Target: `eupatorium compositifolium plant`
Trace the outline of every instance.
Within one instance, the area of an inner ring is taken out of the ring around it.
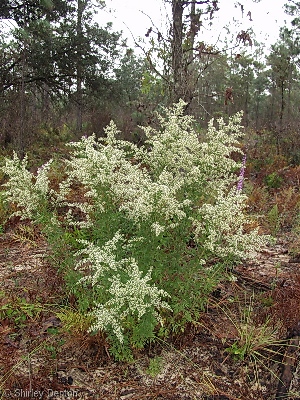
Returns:
[[[57,185],[52,183],[48,177],[51,161],[39,169],[35,176],[27,170],[27,160],[7,159],[2,171],[9,177],[5,187],[6,200],[19,206],[16,214],[39,224],[53,247],[65,246],[60,255],[68,253],[73,255],[71,265],[67,266],[66,277],[71,269],[77,278],[72,287],[82,312],[89,312],[95,318],[90,331],[105,331],[110,341],[112,354],[120,358],[127,358],[131,347],[141,347],[156,335],[167,335],[171,331],[183,330],[186,322],[195,319],[204,306],[207,296],[224,274],[224,269],[233,262],[248,257],[269,239],[259,235],[256,229],[246,233],[245,226],[249,221],[245,211],[246,196],[237,187],[240,164],[231,157],[232,153],[241,153],[239,139],[242,134],[240,113],[230,118],[228,124],[221,119],[210,122],[205,138],[200,139],[192,117],[183,115],[184,103],[179,102],[159,116],[160,128],[156,130],[150,127],[143,128],[146,136],[145,145],[139,147],[127,141],[118,140],[119,133],[113,121],[106,129],[105,138],[83,137],[78,142],[70,143],[70,157],[62,161],[66,178]]]

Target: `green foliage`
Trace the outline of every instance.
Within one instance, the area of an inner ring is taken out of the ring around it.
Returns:
[[[266,176],[264,180],[267,187],[271,189],[275,189],[280,188],[283,182],[283,178],[280,176],[279,176],[277,172],[274,172]]]
[[[164,361],[162,357],[157,356],[155,357],[150,359],[149,361],[149,365],[146,371],[147,374],[154,378],[161,372],[163,365],[163,361]]]
[[[50,353],[50,357],[53,359],[57,359],[60,352],[61,352],[62,348],[65,343],[65,339],[59,339],[58,337],[54,337],[58,335],[58,331],[52,328],[52,331],[50,327],[47,332],[52,335],[54,336],[51,343],[46,343],[44,346],[45,350],[46,350]]]
[[[29,303],[23,298],[17,298],[13,300],[5,299],[6,295],[5,292],[0,292],[0,299],[2,304],[0,306],[0,320],[7,319],[11,322],[17,327],[20,328],[26,325],[26,321],[29,319],[34,320],[43,310],[43,306],[38,303]]]
[[[184,103],[180,102],[159,116],[160,129],[144,128],[146,139],[145,145],[141,147],[117,138],[118,132],[113,122],[106,128],[106,138],[97,140],[92,136],[70,144],[72,153],[65,161],[66,178],[53,186],[49,179],[52,161],[40,168],[35,176],[27,170],[27,160],[7,159],[3,171],[9,178],[5,186],[6,201],[14,204],[18,207],[15,213],[38,224],[52,247],[55,261],[64,273],[69,294],[75,296],[79,314],[87,314],[91,321],[90,332],[105,331],[110,342],[110,352],[118,359],[131,359],[133,348],[141,348],[158,334],[164,337],[184,330],[187,323],[195,321],[205,306],[208,296],[222,278],[222,273],[236,261],[247,257],[269,238],[258,235],[257,229],[245,232],[244,225],[249,226],[249,220],[244,212],[246,196],[236,189],[240,164],[233,160],[231,153],[241,153],[238,140],[241,135],[240,114],[230,118],[228,125],[220,118],[217,127],[210,121],[206,139],[200,142],[191,117],[183,115]]]
[[[280,229],[281,225],[281,217],[278,208],[277,204],[275,204],[267,214],[267,219],[270,231],[272,235],[272,236],[276,237]]]
[[[56,0],[54,6],[50,9],[28,3],[22,7],[10,7],[11,17],[19,24],[19,28],[11,31],[9,46],[11,52],[7,52],[7,42],[3,48],[8,63],[15,59],[14,70],[4,64],[2,65],[4,76],[3,86],[4,90],[20,82],[19,73],[23,63],[26,62],[26,70],[31,79],[25,79],[26,86],[31,93],[33,88],[32,81],[38,87],[50,87],[54,96],[61,95],[60,91],[68,95],[72,92],[67,93],[67,86],[71,87],[72,83],[76,83],[76,73],[79,62],[82,68],[81,77],[85,83],[86,88],[96,96],[97,92],[101,92],[102,97],[107,96],[103,87],[112,94],[110,89],[111,81],[107,76],[109,71],[113,71],[115,59],[122,53],[119,43],[120,34],[111,31],[111,24],[103,28],[93,21],[92,15],[95,11],[92,1],[81,2],[81,23],[80,32],[78,27],[79,11],[74,0],[67,1]],[[22,59],[18,56],[25,48]]]
[[[112,354],[117,361],[121,361],[132,362],[133,360],[133,355],[128,338],[127,336],[124,336],[123,342],[119,342],[121,341],[115,339],[115,335],[114,332],[107,329],[108,333],[108,339],[110,342],[109,352]]]
[[[5,224],[10,215],[11,211],[7,203],[6,201],[5,203],[5,193],[2,191],[0,191],[0,224],[1,234],[3,230],[3,227]]]

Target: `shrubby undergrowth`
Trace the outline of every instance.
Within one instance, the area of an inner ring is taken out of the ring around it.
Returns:
[[[257,229],[246,232],[244,228],[249,222],[245,212],[245,195],[237,187],[240,164],[230,156],[234,153],[241,153],[239,139],[242,135],[241,114],[234,115],[227,124],[221,119],[217,121],[218,128],[210,121],[205,140],[199,140],[192,117],[183,115],[184,102],[179,102],[159,117],[160,126],[158,130],[148,127],[144,128],[147,140],[142,147],[117,139],[119,133],[113,121],[106,129],[106,137],[96,140],[95,136],[84,137],[78,142],[70,144],[70,158],[63,161],[66,179],[58,183],[50,181],[51,160],[34,175],[27,170],[27,159],[19,160],[15,154],[1,169],[9,177],[5,187],[6,201],[18,205],[16,214],[29,219],[40,226],[52,247],[58,264],[63,265],[68,288],[76,295],[79,311],[90,314],[94,317],[90,332],[105,330],[110,342],[110,351],[119,359],[130,359],[132,347],[141,348],[156,335],[165,336],[184,330],[186,323],[196,320],[205,305],[208,295],[224,276],[224,272],[234,261],[248,257],[269,239],[265,236],[259,236]]]

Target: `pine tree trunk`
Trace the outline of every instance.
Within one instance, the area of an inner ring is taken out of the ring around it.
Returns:
[[[76,76],[77,74],[76,83],[76,129],[79,134],[81,134],[83,129],[83,101],[82,80],[82,74],[83,70],[82,65],[82,56],[83,58],[82,49],[83,32],[82,27],[82,19],[85,5],[83,0],[78,0],[77,7],[78,5],[77,12],[77,67]]]
[[[172,35],[172,61],[173,77],[172,99],[175,103],[182,97],[184,101],[183,82],[183,49],[182,45],[183,39],[183,1],[173,0],[172,3],[172,16],[173,20]]]

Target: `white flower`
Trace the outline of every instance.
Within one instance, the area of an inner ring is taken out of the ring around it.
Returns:
[[[165,231],[165,227],[156,222],[151,225],[151,230],[156,234],[154,235],[159,236],[160,234],[161,233]]]
[[[120,342],[123,343],[123,335],[122,328],[120,322],[120,318],[117,311],[112,310],[105,307],[106,305],[98,304],[90,314],[97,320],[93,323],[89,329],[89,332],[97,331],[102,330],[107,330],[109,326],[113,329],[114,333]]]

